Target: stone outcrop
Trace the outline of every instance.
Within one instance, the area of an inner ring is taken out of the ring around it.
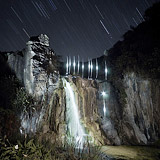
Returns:
[[[100,82],[92,80],[83,79],[79,77],[75,78],[69,77],[67,79],[70,83],[74,91],[79,110],[81,121],[85,128],[92,137],[94,137],[96,144],[107,144],[116,145],[125,144],[142,145],[151,144],[157,140],[158,140],[160,133],[160,119],[158,115],[160,114],[160,103],[159,99],[160,91],[160,83],[156,80],[153,81],[144,79],[138,76],[133,73],[129,73],[124,76],[123,83],[126,95],[126,101],[127,103],[123,106],[119,106],[116,95],[116,91],[109,82]],[[53,116],[51,122],[54,120],[54,124],[50,125],[53,127],[54,125],[57,133],[62,133],[62,128],[67,125],[65,121],[65,95],[62,83],[61,85],[61,92],[58,94],[56,94],[56,98],[52,104],[52,110],[54,110],[56,116],[57,117]],[[100,94],[104,91],[106,93],[106,97],[104,97]],[[106,113],[103,112],[104,103],[105,101]],[[61,124],[65,124],[63,127],[58,128]]]
[[[109,82],[104,82],[101,83],[90,80],[87,80],[79,78],[75,79],[75,84],[77,92],[78,97],[78,101],[80,108],[81,112],[81,116],[84,121],[84,123],[94,135],[96,137],[101,137],[101,141],[103,138],[103,143],[120,145],[121,144],[133,144],[135,145],[142,144],[140,145],[149,144],[159,139],[160,133],[160,117],[159,119],[160,111],[160,103],[159,99],[160,91],[160,84],[158,80],[154,80],[144,79],[137,75],[133,73],[127,73],[124,77],[123,82],[123,86],[125,90],[126,96],[126,104],[123,106],[119,106],[116,95],[116,91]],[[106,112],[104,116],[103,110],[104,102],[105,100]],[[101,94],[103,90],[106,94],[104,100]]]
[[[35,107],[27,108],[24,105],[24,108],[20,116],[21,123],[20,132],[29,134],[31,133],[35,133],[41,125],[41,122],[46,111],[46,107],[48,103],[49,103],[53,92],[57,85],[59,75],[57,67],[55,62],[56,58],[56,56],[54,52],[49,46],[49,38],[45,35],[42,34],[36,37],[31,37],[29,41],[26,44],[26,48],[20,52],[15,52],[7,53],[6,56],[7,62],[9,66],[16,75],[17,77],[30,95],[32,95],[36,101],[35,103]]]
[[[52,59],[55,55],[54,51],[50,48],[49,47],[49,38],[45,35],[42,34],[36,37],[32,37],[29,39],[31,40],[26,43],[26,48],[20,53],[22,54],[12,53],[8,53],[8,61],[7,61],[12,70],[16,73],[16,75],[18,78],[24,85],[28,92],[39,100],[42,100],[44,96],[47,91],[52,91],[54,87],[54,83],[58,80],[58,74],[55,68],[51,71],[48,70],[48,67],[50,70],[54,67],[52,63]]]
[[[116,95],[116,91],[109,82],[100,82],[92,80],[84,79],[79,77],[73,78],[70,75],[67,79],[70,83],[73,89],[79,109],[80,119],[86,130],[89,135],[92,136],[97,144],[105,144],[116,145],[125,144],[142,145],[151,144],[157,140],[158,140],[160,133],[160,119],[158,115],[160,114],[160,103],[159,99],[160,91],[160,83],[156,80],[153,81],[144,79],[138,76],[133,73],[128,73],[123,80],[123,85],[125,90],[127,103],[122,106],[119,105]],[[49,128],[47,132],[49,136],[49,133],[53,132],[57,134],[59,138],[64,137],[65,129],[67,125],[65,116],[66,108],[66,104],[64,87],[60,80],[57,88],[53,94],[51,102],[45,117],[49,117],[44,122],[49,126],[45,128]],[[107,94],[104,98],[101,93],[104,91]],[[103,109],[105,101],[106,112],[105,115]]]
[[[110,99],[106,96],[104,100],[102,95],[101,96],[102,91],[104,91],[109,95],[111,91],[110,86],[106,82],[102,83],[97,83],[96,81],[92,80],[83,79],[79,77],[76,78],[78,79],[73,80],[73,82],[71,82],[71,78],[69,81],[73,84],[74,81],[76,89],[75,89],[78,101],[78,104],[81,115],[82,120],[86,128],[91,136],[94,137],[95,142],[99,144],[112,144],[112,142],[120,145],[120,141],[117,136],[117,133],[111,120],[110,119],[109,115],[110,113],[108,112],[113,112],[116,106],[116,102],[111,104],[108,100]],[[107,108],[107,112],[104,116],[103,109],[104,105],[103,103],[104,101]],[[108,134],[108,136],[106,139],[106,134]],[[114,102],[114,98],[112,98],[113,100]]]
[[[123,79],[120,79],[122,86],[126,95],[125,100],[127,104],[120,105],[117,95],[117,90],[108,81],[103,81],[83,79],[80,77],[73,77],[69,76],[64,78],[70,83],[75,95],[75,100],[79,108],[80,119],[87,133],[94,139],[97,144],[105,144],[116,145],[125,144],[142,145],[151,144],[160,138],[160,102],[159,98],[160,94],[160,84],[159,80],[145,79],[134,73],[126,73]],[[7,62],[18,78],[24,85],[28,92],[40,102],[44,102],[41,109],[32,112],[32,114],[24,114],[25,112],[21,115],[21,125],[23,129],[27,126],[26,131],[28,133],[33,131],[36,132],[38,123],[39,127],[39,136],[53,143],[55,142],[55,139],[64,140],[66,135],[67,122],[66,119],[66,95],[62,79],[58,73],[53,61],[55,54],[49,46],[49,38],[45,35],[39,35],[41,36],[31,38],[26,47],[22,52],[14,53],[7,53]],[[104,97],[101,92],[106,92]]]
[[[56,86],[52,92],[52,93],[50,96],[49,102],[46,107],[44,117],[43,115],[43,120],[41,123],[41,130],[39,133],[39,137],[40,139],[44,139],[52,143],[56,143],[60,142],[64,142],[64,141],[66,137],[66,126],[67,128],[66,119],[66,114],[65,116],[66,110],[66,105],[64,88],[61,80],[60,78],[58,82],[57,82]]]
[[[146,79],[141,78],[140,76],[136,76],[136,74],[132,73],[130,74],[126,74],[124,78],[124,83],[125,91],[127,96],[126,100],[127,104],[125,105],[123,109],[122,126],[122,130],[125,134],[124,143],[130,142],[132,144],[149,144],[159,139],[160,133],[160,102],[159,98],[160,94],[160,84],[158,80]]]

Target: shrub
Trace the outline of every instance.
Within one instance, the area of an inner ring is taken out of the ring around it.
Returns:
[[[63,144],[59,144],[58,142],[54,144],[52,144],[45,142],[43,145],[32,139],[27,142],[25,139],[23,143],[22,143],[19,141],[17,141],[16,145],[12,145],[7,139],[5,142],[0,139],[0,159],[7,160],[53,160],[96,160],[100,158],[102,154],[100,153],[101,147],[93,146],[92,146],[88,143],[86,143],[82,149],[78,148],[76,148],[76,145],[72,144],[69,145],[68,143]]]
[[[22,88],[17,89],[15,98],[12,100],[12,104],[13,108],[15,111],[15,112],[19,112],[18,113],[22,111],[23,109],[28,107],[28,108],[34,105],[34,101],[32,97],[29,95],[25,89],[26,88],[20,87]]]
[[[40,159],[45,160],[49,160],[51,159],[51,155],[49,150],[48,152],[43,146],[38,143],[35,143],[33,139],[32,139],[27,142],[26,141],[25,139],[24,143],[22,143],[19,141],[18,140],[16,145],[11,145],[7,139],[6,142],[2,142],[4,141],[0,140],[0,159],[7,160],[36,160]]]

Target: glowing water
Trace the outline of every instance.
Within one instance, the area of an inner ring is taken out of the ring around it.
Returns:
[[[69,63],[69,75],[71,72],[71,57],[70,56],[68,61]]]
[[[75,66],[76,68],[75,56],[74,57],[73,62],[74,74],[75,76]]]
[[[98,77],[98,62],[96,58],[96,80]]]
[[[66,107],[67,109],[66,114],[68,115],[66,115],[68,131],[70,136],[68,140],[70,141],[74,141],[74,142],[77,146],[79,148],[83,148],[83,146],[85,142],[85,137],[86,135],[84,129],[81,124],[80,121],[80,119],[78,111],[78,107],[75,100],[75,96],[72,88],[69,82],[67,82],[63,77],[63,82],[66,94]]]
[[[88,80],[90,76],[90,70],[91,66],[89,58],[88,61]]]
[[[92,59],[90,63],[91,63],[91,67],[90,65],[91,69],[91,79],[92,77],[92,72],[93,68]]]
[[[66,75],[68,75],[68,71],[69,63],[69,57],[67,55],[67,59],[66,68]]]
[[[104,118],[106,114],[106,112],[105,99],[104,101],[103,99],[103,106]]]
[[[107,76],[108,72],[106,61],[105,62],[105,80],[107,80]]]
[[[77,71],[79,75],[79,66],[80,68],[79,56],[78,57],[78,70]]]
[[[82,59],[82,79],[84,75],[84,61]]]

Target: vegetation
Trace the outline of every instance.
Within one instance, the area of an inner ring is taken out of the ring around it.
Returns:
[[[13,140],[14,142],[14,136],[17,135],[18,135],[19,131],[20,123],[19,119],[16,113],[17,113],[12,102],[13,101],[15,96],[16,96],[16,91],[20,86],[19,81],[13,76],[15,75],[5,75],[4,77],[0,76],[0,125],[0,137],[1,137],[5,136],[10,137],[11,142]]]
[[[102,148],[98,147],[92,147],[88,144],[82,149],[76,149],[74,145],[68,145],[67,143],[58,145],[59,143],[52,144],[48,143],[45,142],[43,145],[39,143],[39,142],[32,139],[28,141],[25,138],[24,142],[17,141],[16,145],[11,144],[7,139],[4,141],[0,140],[0,159],[7,160],[41,160],[39,159],[46,160],[96,160],[100,158],[101,154],[100,149]]]
[[[22,86],[18,79],[16,78],[14,74],[10,74],[6,73],[6,75],[2,76],[0,76],[0,125],[0,137],[8,136],[6,137],[10,139],[10,141],[14,141],[19,137],[20,119],[20,114],[24,109],[25,108],[28,113],[34,106],[34,101],[35,101],[26,91]]]
[[[21,113],[21,112],[24,108],[28,108],[28,109],[33,107],[34,105],[35,100],[33,98],[29,93],[28,95],[28,91],[27,93],[24,87],[20,87],[22,88],[17,89],[15,98],[12,100],[13,109],[16,110],[14,111],[18,113],[16,114],[20,113]]]
[[[0,54],[0,69],[1,67],[0,77],[0,137],[5,137],[3,141],[0,139],[0,159],[6,160],[10,159],[23,160],[27,159],[28,160],[32,159],[35,160],[39,159],[48,160],[52,159],[71,160],[77,160],[81,159],[90,160],[98,159],[101,155],[100,148],[98,147],[93,147],[88,144],[82,149],[76,149],[76,146],[72,145],[68,145],[67,143],[58,145],[60,143],[51,144],[48,142],[43,142],[42,144],[32,139],[33,140],[16,141],[18,142],[12,141],[12,138],[15,138],[19,131],[20,122],[18,116],[17,116],[24,108],[28,108],[28,110],[34,106],[34,100],[25,90],[17,79],[15,75],[12,71],[8,66],[6,62],[7,55]],[[110,68],[112,73],[109,78],[110,81],[117,90],[117,95],[121,106],[124,106],[126,96],[124,88],[122,84],[122,80],[125,73],[129,72],[133,72],[146,78],[156,79],[160,79],[160,64],[159,66],[160,58],[160,24],[157,23],[160,17],[160,3],[152,5],[154,6],[145,12],[145,21],[135,28],[131,26],[131,30],[124,34],[124,40],[116,43],[113,48],[106,52],[104,58],[101,57],[101,59],[106,60],[109,68]],[[59,63],[59,56],[56,56],[53,50],[45,48],[45,46],[41,47],[36,47],[32,49],[37,53],[33,58],[41,63],[37,64],[44,69],[47,73],[49,75],[54,72],[58,72]],[[154,145],[159,147],[159,140]],[[8,139],[9,139],[13,142],[11,144]],[[21,52],[18,53],[23,56]]]
[[[35,160],[40,159],[47,160],[51,159],[50,156],[50,151],[48,151],[41,145],[37,143],[36,142],[35,144],[33,139],[27,142],[26,141],[26,140],[22,143],[19,141],[18,140],[16,145],[9,144],[11,143],[7,140],[5,142],[1,140],[0,141],[0,159],[7,160]]]
[[[15,136],[17,139],[19,135],[19,131],[20,123],[19,118],[17,116],[12,110],[0,108],[0,137],[10,137],[8,138],[12,141],[15,141]]]
[[[2,107],[6,109],[13,109],[14,106],[13,106],[12,102],[14,99],[16,95],[17,89],[19,89],[21,86],[17,78],[16,79],[14,75],[4,75],[4,77],[0,77],[0,107]]]
[[[7,137],[11,142],[15,142],[18,137],[19,139],[20,133],[19,135],[20,121],[20,114],[24,108],[27,108],[29,110],[33,105],[34,101],[33,99],[26,91],[22,86],[22,85],[16,77],[15,75],[9,67],[6,62],[6,58],[5,55],[1,54],[0,55],[0,66],[1,70],[0,75],[0,125],[0,137]]]
[[[148,78],[160,78],[160,68],[159,64],[160,56],[160,32],[159,27],[160,29],[160,23],[159,25],[158,20],[160,17],[160,3],[157,3],[147,10],[146,11],[144,16],[146,20],[135,28],[131,26],[131,30],[130,30],[124,34],[124,40],[116,43],[113,48],[109,50],[109,54],[107,58],[109,64],[113,72],[116,72],[121,78],[123,75],[123,73],[135,71],[134,72]]]

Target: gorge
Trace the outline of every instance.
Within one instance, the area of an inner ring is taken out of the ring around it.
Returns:
[[[87,131],[87,134],[94,138],[97,144],[105,145],[106,144],[116,145],[127,144],[142,145],[151,144],[159,138],[159,114],[160,110],[159,108],[160,102],[155,100],[158,100],[160,86],[159,82],[155,80],[154,82],[141,77],[135,73],[126,73],[121,81],[126,95],[126,102],[125,106],[120,106],[116,95],[116,91],[112,84],[109,82],[101,80],[84,79],[79,76],[71,77],[73,76],[61,77],[59,74],[51,73],[48,76],[46,71],[39,65],[46,59],[45,54],[50,54],[49,50],[49,46],[44,43],[50,44],[47,35],[39,35],[40,42],[32,41],[27,42],[27,47],[23,54],[25,56],[9,54],[7,62],[14,71],[19,79],[24,85],[28,92],[32,95],[39,101],[43,102],[45,100],[50,105],[43,107],[38,111],[34,108],[32,108],[32,113],[28,113],[25,108],[21,115],[21,132],[23,131],[28,134],[38,130],[37,126],[42,126],[42,132],[47,134],[48,132],[53,131],[60,136],[66,134],[66,128],[68,128],[71,135],[79,141],[86,135],[85,130]],[[45,48],[46,51],[43,58],[38,52],[38,54],[33,50],[38,50],[38,46]],[[36,56],[42,59],[39,60],[33,58]],[[105,92],[107,96],[105,97],[101,94]],[[104,113],[104,104],[105,106],[105,116]],[[80,126],[82,122],[84,127]]]
[[[24,50],[15,52],[1,52],[0,54],[2,71],[0,75],[1,79],[0,90],[0,104],[2,108],[0,112],[2,116],[0,120],[2,124],[6,116],[6,112],[2,113],[5,109],[14,111],[13,117],[0,128],[0,137],[20,137],[25,136],[32,137],[36,136],[41,141],[46,141],[51,144],[58,143],[74,143],[76,148],[83,148],[86,142],[97,146],[114,145],[132,145],[151,146],[158,142],[160,138],[160,80],[160,70],[159,66],[160,52],[159,45],[160,39],[158,35],[154,40],[154,44],[150,46],[146,45],[141,51],[141,45],[137,41],[142,41],[143,37],[146,33],[148,28],[155,23],[155,18],[149,17],[150,19],[131,31],[127,32],[124,36],[124,40],[115,44],[115,45],[107,54],[87,62],[79,62],[76,66],[80,66],[81,69],[78,68],[78,74],[76,74],[75,59],[73,64],[69,70],[73,70],[68,74],[69,59],[67,62],[60,62],[59,58],[49,46],[49,37],[44,34],[30,38]],[[153,31],[147,34],[146,43],[151,41],[152,34],[158,33],[157,24]],[[135,38],[137,33],[140,37],[136,42]],[[88,71],[88,66],[94,70]]]

